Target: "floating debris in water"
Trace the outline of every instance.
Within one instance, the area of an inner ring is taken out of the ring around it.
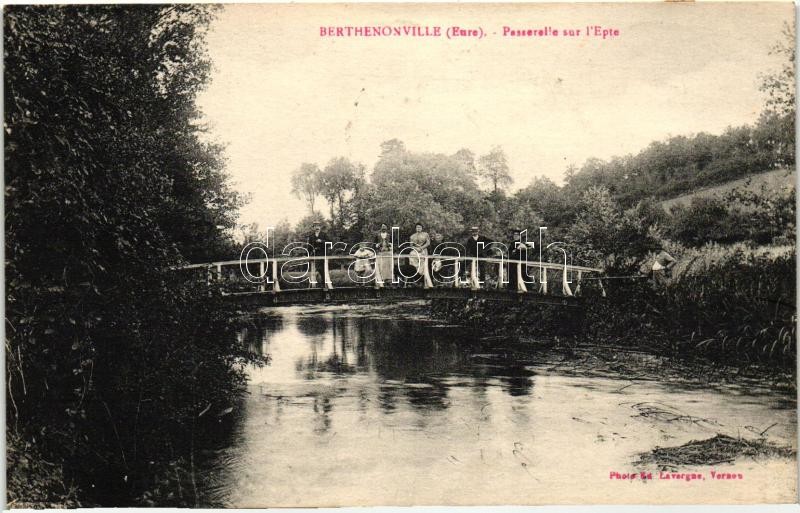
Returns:
[[[682,466],[690,466],[728,464],[732,463],[739,458],[761,459],[768,458],[794,458],[797,451],[791,448],[775,445],[763,439],[748,440],[743,438],[735,438],[722,434],[718,434],[712,438],[698,441],[694,440],[680,446],[663,448],[657,447],[649,452],[639,454],[639,458],[634,464],[641,465],[656,465],[663,470],[674,470]]]

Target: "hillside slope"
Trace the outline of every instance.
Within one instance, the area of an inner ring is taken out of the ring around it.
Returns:
[[[674,206],[678,204],[688,205],[694,197],[721,197],[731,190],[735,188],[745,189],[755,191],[760,191],[762,186],[769,190],[777,191],[789,187],[794,188],[797,178],[795,169],[779,169],[777,170],[751,175],[722,184],[705,188],[667,200],[661,202],[662,207],[668,211]]]

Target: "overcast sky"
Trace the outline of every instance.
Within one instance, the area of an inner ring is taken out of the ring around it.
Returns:
[[[791,3],[721,4],[556,5],[325,5],[229,5],[220,13],[207,40],[215,68],[210,85],[199,99],[214,139],[227,145],[228,170],[239,191],[252,194],[251,203],[242,210],[241,222],[270,226],[285,218],[294,223],[306,214],[304,204],[290,195],[289,174],[304,161],[324,166],[331,157],[344,156],[373,168],[381,142],[394,138],[404,141],[408,150],[453,153],[467,147],[480,156],[496,144],[505,149],[516,189],[527,185],[533,176],[545,175],[560,184],[568,164],[580,165],[589,157],[603,158],[637,152],[653,141],[672,135],[723,131],[726,127],[755,121],[765,100],[758,90],[759,74],[777,68],[780,62],[766,54],[780,36],[782,23],[793,18]],[[319,26],[400,25],[481,27],[488,35],[482,39],[412,38],[320,38]],[[617,38],[503,38],[502,28],[582,28],[589,24],[620,29]]]

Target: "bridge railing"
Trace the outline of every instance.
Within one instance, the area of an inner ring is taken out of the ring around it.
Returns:
[[[601,269],[560,263],[491,257],[401,254],[385,255],[373,251],[368,256],[344,255],[271,257],[256,259],[223,261],[182,266],[181,270],[205,271],[206,280],[228,285],[228,292],[267,292],[278,293],[285,289],[306,287],[330,290],[349,286],[383,288],[388,284],[399,285],[419,284],[425,289],[443,287],[469,288],[473,290],[504,289],[522,294],[526,293],[551,294],[550,283],[557,282],[560,286],[560,295],[572,297],[579,294],[583,278],[592,273],[599,276],[594,279],[605,296],[600,278]],[[334,283],[334,277],[341,283],[341,271],[346,271],[345,285]],[[389,276],[382,276],[381,268],[389,268]],[[391,259],[391,265],[387,265],[380,259]],[[548,274],[557,279],[548,280]],[[414,267],[411,262],[420,262]],[[489,274],[492,280],[484,279]]]

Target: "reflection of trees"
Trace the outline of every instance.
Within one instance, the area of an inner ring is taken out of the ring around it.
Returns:
[[[428,380],[426,384],[431,386],[417,387],[405,387],[405,393],[408,398],[410,404],[417,409],[428,410],[426,409],[443,410],[448,406],[447,395],[448,387],[435,380]]]
[[[317,347],[318,343],[312,343],[311,354],[305,359],[297,359],[295,366],[295,370],[303,374],[303,378],[307,380],[311,380],[315,379],[317,370],[319,364],[319,360]]]
[[[377,395],[378,404],[384,412],[394,411],[402,402],[419,411],[443,410],[449,407],[448,395],[450,386],[463,387],[471,391],[472,401],[485,402],[487,388],[498,385],[511,396],[529,395],[533,387],[532,372],[511,358],[492,360],[490,364],[479,364],[469,358],[476,352],[491,352],[491,347],[483,347],[466,329],[432,329],[424,323],[390,319],[363,318],[330,314],[326,317],[311,315],[297,318],[298,329],[310,340],[309,353],[296,361],[296,368],[309,380],[317,379],[318,372],[344,376],[373,370],[380,385]],[[453,376],[463,377],[457,384],[445,379]]]
[[[530,394],[534,382],[527,376],[515,376],[513,377],[501,378],[501,381],[507,383],[507,390],[511,396],[522,396]]]
[[[415,383],[427,385],[418,387],[399,385],[395,387],[382,387],[379,395],[380,403],[385,410],[393,409],[399,395],[405,396],[412,407],[423,409],[446,409],[449,403],[447,399],[449,386],[441,381],[439,377],[461,375],[469,378],[469,383],[464,384],[472,390],[476,400],[484,399],[487,388],[493,380],[500,380],[504,390],[513,396],[530,394],[533,386],[532,372],[511,360],[500,360],[490,365],[477,365],[469,359],[469,355],[480,348],[478,341],[472,340],[468,331],[456,329],[432,330],[422,323],[381,319],[361,319],[362,337],[369,337],[368,349],[373,367],[382,380],[390,380],[410,385]]]
[[[358,331],[359,335],[358,342],[355,349],[356,355],[356,366],[360,372],[369,369],[370,360],[367,348],[367,343],[370,333],[367,329],[367,325],[363,322],[358,322]]]
[[[327,432],[331,426],[331,421],[330,414],[332,410],[333,404],[330,397],[325,394],[315,394],[313,401],[313,409],[315,413],[314,426],[314,432],[318,434]]]
[[[315,315],[313,316],[300,316],[296,322],[297,327],[300,332],[310,338],[316,338],[326,334],[330,326],[329,320],[321,316]]]
[[[401,389],[397,386],[384,385],[380,387],[378,394],[378,401],[382,410],[386,413],[393,413],[397,408],[398,399],[401,394]]]
[[[296,365],[297,371],[304,371],[306,379],[313,379],[317,372],[325,372],[339,375],[348,374],[355,374],[358,370],[350,360],[348,352],[354,353],[358,362],[358,355],[353,344],[353,340],[361,339],[354,327],[354,320],[334,316],[332,320],[319,317],[311,317],[303,318],[303,327],[298,320],[298,328],[307,336],[311,337],[312,349],[311,355],[304,360],[299,360]],[[324,337],[329,331],[331,335],[330,338]]]
[[[273,335],[283,330],[283,319],[280,317],[254,317],[247,320],[246,326],[239,331],[237,340],[251,352],[264,357],[267,353],[267,348],[269,341]]]
[[[363,319],[371,338],[369,348],[375,369],[382,378],[392,380],[405,380],[413,377],[447,374],[463,370],[467,364],[466,357],[468,351],[458,347],[455,337],[448,338],[441,333],[434,334],[418,324],[384,319]]]
[[[472,368],[470,374],[481,384],[484,391],[486,386],[488,386],[487,380],[493,378],[498,379],[505,386],[503,388],[512,396],[520,396],[530,394],[534,383],[531,378],[536,374],[524,366],[511,362],[504,365],[495,365],[489,366],[481,365],[477,365]]]
[[[467,351],[459,347],[453,339],[431,332],[425,324],[384,319],[362,319],[363,330],[370,337],[368,348],[373,368],[383,381],[389,380],[404,383],[397,386],[383,386],[378,396],[382,408],[386,411],[393,411],[400,396],[405,396],[413,407],[421,409],[443,409],[447,407],[447,396],[448,386],[442,383],[434,376],[444,376],[461,371],[466,362]],[[418,387],[410,386],[416,383],[427,385]]]
[[[327,372],[339,375],[344,374],[355,374],[357,371],[355,367],[347,362],[346,357],[342,354],[332,353],[325,361],[320,364],[318,364],[315,370],[319,372]]]

